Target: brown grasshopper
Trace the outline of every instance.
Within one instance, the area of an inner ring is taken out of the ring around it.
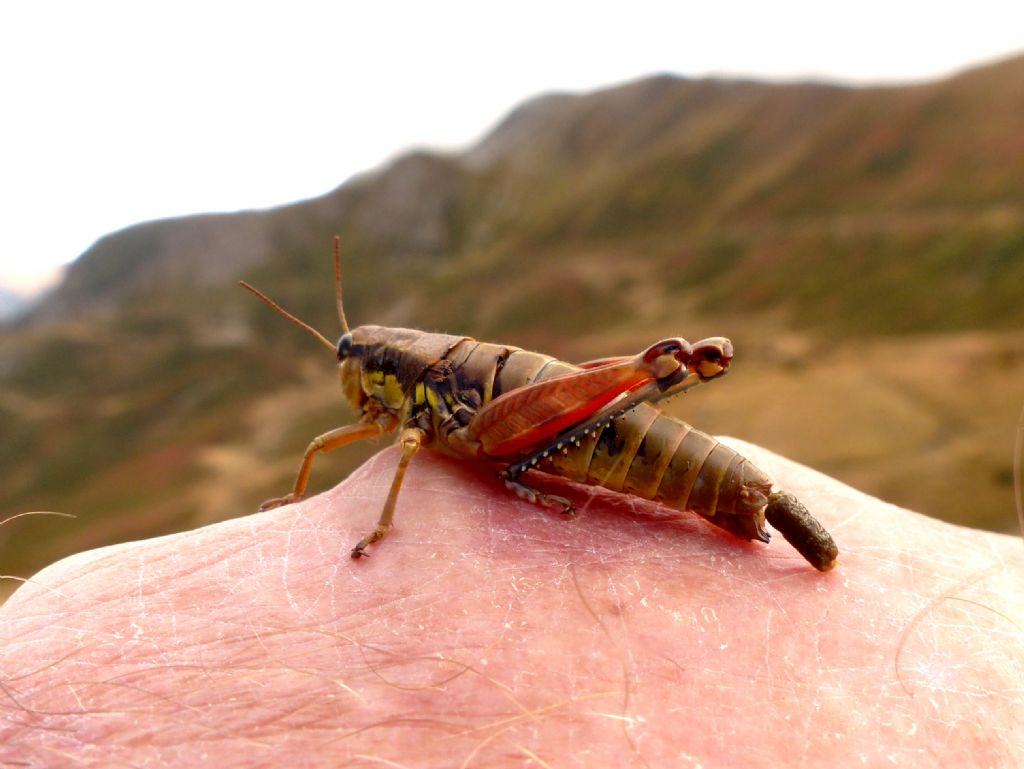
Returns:
[[[423,446],[460,458],[501,463],[500,478],[521,497],[536,503],[557,505],[570,515],[574,505],[563,497],[542,493],[523,480],[534,469],[652,500],[682,511],[692,511],[742,539],[769,542],[768,521],[817,569],[832,569],[839,551],[830,535],[794,496],[772,491],[772,481],[747,459],[714,438],[662,412],[654,403],[727,373],[734,352],[730,340],[716,336],[692,344],[678,337],[659,341],[637,355],[596,360],[574,365],[543,354],[462,336],[368,325],[350,329],[343,310],[339,242],[335,241],[336,302],[342,333],[337,345],[242,280],[242,285],[291,321],[308,331],[337,356],[344,395],[360,421],[317,436],[307,447],[292,493],[262,503],[261,511],[297,501],[305,494],[314,456],[358,441],[399,430],[400,460],[377,526],[351,549],[356,559],[390,530],[401,485],[412,456]]]

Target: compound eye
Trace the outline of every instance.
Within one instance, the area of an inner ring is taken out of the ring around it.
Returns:
[[[337,357],[339,361],[344,361],[350,356],[353,345],[352,335],[349,333],[345,333],[339,340],[337,347]]]

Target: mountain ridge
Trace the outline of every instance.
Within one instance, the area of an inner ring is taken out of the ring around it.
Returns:
[[[718,227],[747,227],[799,218],[860,215],[950,208],[1007,207],[1024,198],[1024,179],[1011,168],[1024,166],[1016,124],[987,127],[977,148],[967,139],[987,123],[977,119],[998,109],[1017,117],[1024,112],[1024,90],[1011,87],[1024,79],[1024,57],[1016,57],[935,82],[904,87],[862,88],[814,83],[767,84],[744,80],[689,79],[666,75],[632,81],[587,94],[544,94],[512,110],[481,140],[461,154],[414,151],[354,178],[323,196],[270,209],[181,217],[136,225],[103,237],[70,267],[62,284],[41,302],[29,321],[57,320],[164,280],[192,275],[200,283],[234,278],[273,255],[275,243],[302,241],[304,231],[336,228],[357,249],[390,260],[448,259],[466,250],[484,251],[505,232],[528,247],[557,238],[614,235],[615,228],[653,227],[684,235]]]

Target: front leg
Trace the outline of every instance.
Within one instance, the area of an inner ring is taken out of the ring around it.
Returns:
[[[365,548],[381,539],[392,529],[395,506],[404,476],[412,457],[420,448],[425,437],[424,431],[416,427],[409,427],[402,431],[399,441],[402,453],[392,483],[390,491],[377,525],[374,530],[361,539],[351,551],[352,558],[366,557]]]
[[[307,448],[292,492],[286,496],[267,500],[260,505],[259,510],[264,511],[299,501],[303,496],[307,487],[314,456],[319,453],[331,451],[357,441],[379,436],[385,430],[376,423],[359,423],[334,429],[313,439]]]

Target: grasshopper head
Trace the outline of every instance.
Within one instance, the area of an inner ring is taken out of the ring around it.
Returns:
[[[336,349],[343,389],[352,407],[378,412],[385,411],[397,414],[405,407],[413,389],[423,378],[427,370],[444,359],[450,349],[466,337],[429,333],[411,329],[364,325],[340,336]]]
[[[339,339],[336,350],[337,357],[339,364],[339,375],[343,393],[347,402],[357,413],[362,411],[368,397],[362,385],[362,361],[360,355],[353,354],[354,348],[353,336],[351,332],[346,331]]]

